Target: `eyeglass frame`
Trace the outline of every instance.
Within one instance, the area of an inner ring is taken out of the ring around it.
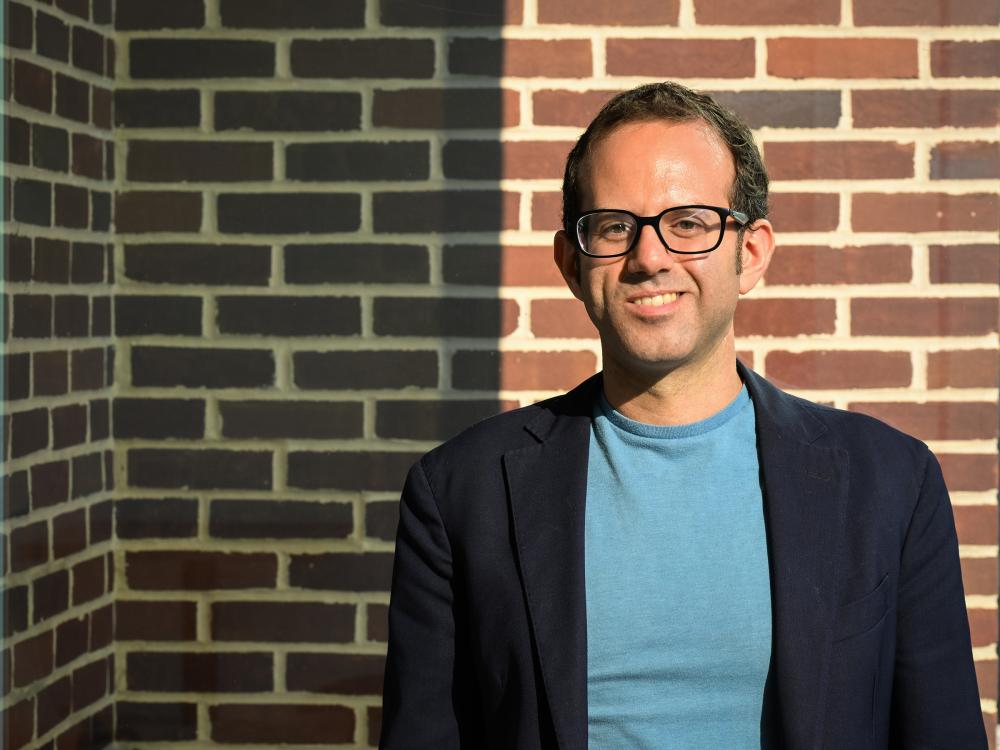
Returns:
[[[719,247],[724,239],[727,221],[730,217],[742,228],[751,223],[747,214],[727,208],[702,204],[690,204],[670,207],[653,216],[640,216],[624,209],[595,209],[579,213],[574,223],[574,239],[578,250],[587,257],[602,258],[613,258],[625,256],[634,249],[645,226],[652,226],[657,237],[668,252],[681,255],[702,255],[713,251]],[[705,250],[695,251],[683,251],[672,249],[662,236],[659,225],[660,221],[666,213],[684,209],[707,209],[715,211],[719,216],[722,223],[717,241],[713,246]],[[580,236],[580,222],[585,218],[600,213],[615,213],[628,215],[636,221],[636,231],[627,249],[623,252],[610,255],[596,255],[587,251],[583,246]]]

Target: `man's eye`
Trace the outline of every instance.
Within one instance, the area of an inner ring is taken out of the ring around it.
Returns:
[[[629,233],[629,225],[624,222],[615,222],[604,226],[601,228],[600,235],[605,238],[614,239],[626,237]]]
[[[705,229],[704,225],[698,221],[691,219],[679,219],[671,224],[671,230],[676,232],[685,233],[694,233],[702,231]]]

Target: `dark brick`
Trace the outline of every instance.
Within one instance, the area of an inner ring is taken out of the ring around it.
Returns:
[[[72,138],[73,150],[72,169],[75,174],[99,180],[103,178],[103,164],[104,142],[85,134],[74,133]]]
[[[141,191],[133,191],[116,194],[115,220],[116,228],[119,232],[132,233],[166,231],[182,231],[195,232],[200,230],[202,210],[201,195],[195,192]]]
[[[215,127],[218,131],[245,128],[263,132],[284,131],[308,131],[325,132],[355,130],[360,127],[361,109],[361,96],[353,92],[276,91],[256,92],[222,91],[215,94]]]
[[[433,388],[437,386],[438,376],[437,352],[431,351],[337,351],[333,352],[297,352],[293,354],[294,383],[297,387],[305,389],[396,389],[410,386]]]
[[[126,655],[126,678],[129,691],[170,692],[223,692],[232,693],[265,692],[272,690],[272,655],[263,653],[197,653],[169,652],[165,653],[131,652]]]
[[[104,251],[101,245],[87,242],[73,242],[72,247],[70,280],[77,284],[100,283],[104,281]]]
[[[64,240],[37,237],[35,241],[35,251],[33,281],[66,284],[70,279],[70,243]]]
[[[291,653],[287,655],[286,682],[288,689],[294,691],[300,690],[308,692],[366,695],[380,695],[382,691],[382,683],[385,661],[381,655],[296,653]]]
[[[117,335],[148,335],[155,334],[200,336],[202,332],[201,324],[202,302],[201,297],[185,296],[119,295],[114,298],[115,312],[115,331]]]
[[[420,456],[409,452],[347,452],[291,451],[288,456],[288,486],[306,489],[337,489],[361,491],[399,491],[409,469]]]
[[[840,95],[838,91],[748,91],[744,92],[712,92],[712,96],[721,104],[737,113],[754,129],[766,127],[799,128],[836,127],[841,116]]]
[[[122,741],[174,741],[195,740],[197,736],[197,706],[193,703],[164,703],[116,701],[115,708],[115,739]]]
[[[265,143],[248,143],[205,141],[159,141],[133,140],[128,142],[127,177],[132,180],[154,182],[199,182],[206,181],[221,182],[270,180],[273,175],[272,167],[273,161],[271,144]]]
[[[49,443],[49,422],[47,408],[37,408],[27,411],[11,414],[10,431],[10,454],[13,459],[25,456],[48,447]]]
[[[9,400],[16,400],[29,398],[31,386],[30,353],[5,354],[4,361],[5,386],[6,390],[5,398]]]
[[[214,500],[210,507],[209,531],[212,537],[227,539],[330,539],[348,537],[353,527],[352,509],[349,503],[284,500],[229,500]]]
[[[351,642],[354,636],[355,607],[351,604],[329,604],[314,602],[232,601],[213,603],[211,613],[212,639],[219,641],[310,642],[328,643]]]
[[[127,456],[127,470],[130,483],[137,487],[183,488],[199,489],[271,489],[272,454],[268,451],[256,451],[213,449],[129,449]]]
[[[505,24],[520,24],[522,17],[521,3],[508,0],[449,0],[432,4],[416,5],[408,0],[382,0],[379,5],[379,18],[382,24],[393,26],[426,27],[476,27],[497,28]]]
[[[53,556],[57,559],[79,552],[86,548],[87,534],[86,509],[78,509],[54,518],[52,524],[52,536]]]
[[[65,460],[56,460],[37,464],[30,468],[32,491],[32,506],[34,510],[53,506],[66,502],[69,498],[69,484],[70,480],[69,463]]]
[[[881,90],[856,90],[852,92],[852,103],[854,128],[896,127],[909,128],[976,127],[995,127],[1000,119],[1000,91],[963,89],[959,90],[937,89]]]
[[[399,503],[394,501],[387,502],[371,502],[365,504],[365,536],[390,541],[395,538],[399,517]]]
[[[1000,143],[983,141],[981,142],[956,142],[940,143],[933,147],[931,154],[930,174],[932,179],[1000,179]]]
[[[72,62],[75,68],[86,70],[99,75],[104,74],[104,38],[98,33],[90,29],[80,26],[74,26],[72,32]]]
[[[72,682],[70,677],[66,676],[44,687],[38,694],[37,718],[36,729],[38,736],[42,736],[70,715],[72,708]]]
[[[79,710],[92,704],[107,694],[108,681],[107,676],[107,666],[104,658],[76,669],[73,673],[73,702],[74,710]]]
[[[119,30],[129,30],[186,29],[201,28],[205,23],[203,0],[172,0],[168,3],[151,3],[146,0],[116,0],[115,28]]]
[[[4,635],[9,638],[15,634],[26,630],[28,626],[28,605],[29,589],[27,585],[5,588],[2,593],[3,615],[4,622],[3,631]]]
[[[90,103],[89,85],[85,82],[57,72],[56,77],[56,114],[83,123],[88,123],[90,119],[89,107]]]
[[[360,28],[364,26],[365,5],[364,0],[340,0],[334,4],[326,0],[257,0],[250,2],[243,0],[222,0],[220,9],[223,27],[271,29],[300,28],[334,29],[339,28]]]
[[[500,337],[511,333],[517,325],[518,308],[516,301],[491,298],[421,298],[381,297],[374,300],[374,330],[377,335],[422,336]]]
[[[298,193],[222,194],[218,196],[218,223],[220,231],[230,233],[277,234],[307,233],[348,232],[360,229],[361,196],[351,193]]]
[[[32,244],[31,238],[22,236],[6,235],[3,239],[6,251],[6,281],[31,281],[33,271]]]
[[[107,590],[105,583],[104,555],[101,555],[73,566],[73,604],[78,605],[95,599],[103,595]]]
[[[32,127],[32,162],[35,167],[66,173],[69,167],[69,141],[67,131],[61,128],[34,123]]]
[[[36,624],[55,616],[66,610],[69,602],[69,573],[65,570],[61,570],[36,579],[33,584],[33,622]]]
[[[996,244],[983,244],[981,245],[958,245],[954,246],[930,245],[929,253],[930,280],[934,283],[983,283],[1000,284],[1000,264],[998,264],[998,249]]]
[[[91,336],[109,336],[111,333],[111,301],[109,297],[100,296],[92,298],[91,329]]]
[[[6,134],[6,149],[3,157],[7,162],[25,165],[31,164],[31,125],[23,119],[8,116],[3,117]]]
[[[92,545],[111,539],[112,528],[113,503],[109,500],[92,505],[89,510],[90,538],[90,542]]]
[[[271,268],[271,257],[270,248],[265,246],[243,245],[154,244],[146,245],[127,245],[125,247],[125,276],[132,280],[151,283],[265,286],[269,283]]]
[[[92,89],[92,100],[91,105],[92,121],[94,125],[104,130],[110,130],[112,126],[113,95],[110,89],[103,88],[95,85]]]
[[[14,211],[14,219],[24,223],[42,226],[51,226],[52,220],[52,193],[50,183],[28,179],[15,179],[13,191]]]
[[[71,389],[75,391],[82,390],[98,390],[104,386],[104,353],[102,349],[96,348],[84,350],[74,351],[71,355]]]
[[[113,605],[109,604],[94,611],[91,616],[90,650],[93,651],[107,646],[111,644],[113,639]]]
[[[193,127],[200,124],[200,93],[194,89],[171,89],[167,90],[147,89],[117,89],[114,94],[114,119],[116,125],[126,127]]]
[[[58,395],[68,392],[68,357],[66,352],[62,351],[53,352],[37,352],[32,355],[34,392],[35,395]]]
[[[193,590],[275,588],[277,573],[277,562],[274,555],[263,553],[233,553],[190,551],[154,551],[150,552],[127,552],[125,558],[125,575],[130,587],[137,590]]]
[[[519,117],[518,99],[510,93],[492,88],[466,89],[437,89],[375,90],[372,116],[375,127],[391,127],[433,129],[478,128],[497,129],[505,125],[516,125]]]
[[[150,398],[115,398],[113,410],[113,429],[115,438],[141,438],[150,439],[183,438],[195,439],[205,437],[205,402],[200,399]]]
[[[85,20],[89,20],[89,4],[88,0],[56,0],[56,6],[62,10]]]
[[[291,45],[291,71],[294,76],[317,78],[365,78],[382,79],[389,78],[422,79],[430,78],[434,75],[435,59],[434,43],[431,39],[370,38],[357,39],[294,40]]]
[[[52,409],[52,422],[53,450],[80,444],[86,442],[87,430],[87,409],[85,405],[79,404],[66,405]]]
[[[23,4],[11,1],[6,4],[6,44],[12,48],[31,50],[33,43],[33,16],[31,8]]]
[[[198,528],[198,504],[196,500],[166,498],[162,499],[130,499],[118,500],[115,504],[116,534],[119,539],[168,538],[186,538],[196,536]]]
[[[89,622],[89,618],[85,616],[79,618],[66,621],[60,624],[56,630],[56,653],[55,662],[56,666],[62,666],[71,662],[80,656],[87,652]]]
[[[515,229],[517,224],[519,194],[489,190],[443,190],[437,191],[403,192],[376,192],[373,197],[374,228],[376,232],[390,233],[499,231],[503,229]]]
[[[361,402],[273,401],[242,401],[220,401],[219,406],[222,423],[222,433],[224,437],[239,438],[287,438],[326,439],[361,438],[363,433],[363,410]]]
[[[269,42],[226,39],[194,39],[146,38],[129,41],[130,73],[134,79],[190,79],[248,77],[272,77],[275,70],[275,45]]]
[[[380,437],[440,441],[449,438],[478,421],[501,411],[501,404],[495,400],[449,400],[397,401],[378,401],[376,413],[376,434]]]
[[[393,554],[382,552],[356,553],[296,554],[292,555],[289,570],[289,582],[292,587],[311,589],[349,591],[388,591],[391,580]]]
[[[931,74],[936,77],[962,77],[973,76],[992,77],[1000,75],[1000,40],[992,40],[983,41],[936,41],[931,43]]]
[[[15,573],[26,570],[44,563],[49,559],[48,546],[48,528],[45,521],[39,521],[28,525],[17,528],[10,532],[10,570]]]
[[[60,227],[77,228],[84,228],[88,227],[89,210],[88,192],[86,188],[72,185],[56,184],[54,188],[55,208],[55,224]]]
[[[95,24],[105,25],[111,23],[113,15],[112,8],[112,0],[93,0],[92,17]]]
[[[220,388],[249,387],[265,387],[273,385],[275,372],[274,354],[270,351],[241,349],[219,349],[142,346],[136,346],[130,351],[134,386],[174,386]]]
[[[319,744],[324,745],[350,743],[354,735],[354,710],[344,706],[335,705],[259,704],[232,704],[212,705],[209,709],[212,740],[221,743],[267,743],[272,746],[286,743]]]
[[[197,604],[192,601],[119,600],[115,604],[116,639],[125,641],[134,640],[163,641],[194,641],[197,636]]]
[[[307,284],[328,283],[425,283],[429,281],[429,259],[426,247],[415,245],[394,245],[322,244],[318,245],[287,245],[284,250],[285,281],[289,283]]]
[[[26,515],[30,510],[30,498],[28,486],[28,474],[26,470],[7,473],[3,480],[4,503],[2,509],[4,519],[11,519]]]
[[[51,112],[53,99],[52,94],[52,72],[47,69],[22,59],[18,58],[13,61],[13,100],[21,104],[45,112]]]
[[[86,337],[89,332],[89,298],[81,295],[60,295],[55,298],[55,313],[54,332],[57,337]]]
[[[102,440],[110,436],[110,402],[106,399],[97,399],[90,402],[91,437],[92,441]]]
[[[11,700],[11,705],[4,709],[0,719],[4,728],[5,747],[11,750],[18,750],[28,745],[34,736],[35,702],[35,697],[29,697],[14,704]]]
[[[72,476],[73,484],[72,495],[74,499],[97,493],[103,489],[102,462],[100,453],[93,453],[83,456],[77,456],[72,459]]]
[[[95,191],[91,191],[91,229],[95,231],[109,231],[111,222],[111,196],[109,192]]]
[[[351,335],[361,333],[361,320],[360,299],[352,297],[328,297],[222,296],[217,299],[217,324],[220,332],[226,333],[252,335],[295,336]]]
[[[286,147],[286,174],[290,180],[315,181],[428,180],[430,173],[430,150],[427,141],[410,142],[369,143],[365,142],[293,144]]]

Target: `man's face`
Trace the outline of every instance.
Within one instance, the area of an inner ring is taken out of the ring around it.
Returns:
[[[674,255],[663,246],[652,227],[644,227],[633,250],[624,257],[590,258],[575,251],[575,241],[560,232],[556,237],[556,259],[571,290],[584,304],[601,337],[605,368],[639,377],[660,376],[681,367],[692,367],[693,373],[716,362],[730,362],[733,353],[732,322],[740,292],[750,291],[764,269],[737,272],[737,225],[729,219],[721,246],[704,255]],[[581,209],[623,209],[641,216],[653,216],[670,207],[694,204],[729,207],[729,191],[735,175],[731,154],[718,136],[703,122],[644,121],[621,125],[596,144],[584,169],[587,187]]]

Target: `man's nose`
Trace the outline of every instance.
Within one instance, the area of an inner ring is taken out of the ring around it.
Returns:
[[[668,270],[676,261],[673,255],[662,242],[652,226],[647,225],[641,228],[639,236],[634,247],[627,257],[628,266],[630,271],[651,275],[664,270]]]

